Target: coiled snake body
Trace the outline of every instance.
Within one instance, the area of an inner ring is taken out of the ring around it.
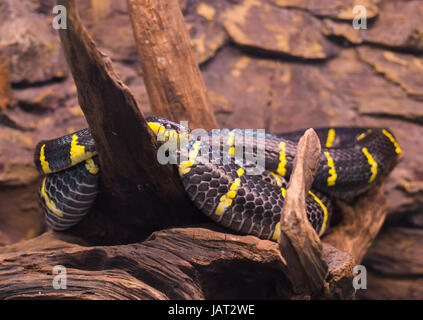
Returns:
[[[147,120],[150,127],[164,141],[185,136],[187,143],[176,148],[176,154],[181,155],[181,150],[185,151],[186,159],[176,164],[184,186],[190,198],[203,213],[224,226],[241,233],[255,235],[261,238],[277,240],[279,233],[279,225],[288,180],[291,173],[297,144],[304,131],[300,131],[282,134],[266,134],[262,145],[258,142],[257,135],[243,130],[218,130],[208,131],[208,147],[202,148],[204,141],[191,135],[188,130],[175,123],[156,117],[152,117]],[[308,218],[316,232],[321,235],[327,230],[332,209],[331,197],[350,198],[363,193],[377,183],[378,179],[392,169],[402,151],[393,134],[388,129],[372,128],[355,128],[338,127],[315,129],[322,144],[320,163],[312,188],[306,200],[306,205]],[[85,129],[53,140],[41,141],[37,146],[35,152],[35,162],[38,169],[45,175],[39,193],[39,200],[45,214],[48,226],[55,230],[64,230],[76,224],[88,213],[96,198],[98,191],[99,164],[94,142],[89,129]],[[249,174],[245,154],[250,152],[256,157],[261,150],[265,153],[265,170],[256,174]],[[237,137],[252,135],[253,148],[242,147],[241,159],[235,149]],[[227,162],[209,160],[214,158],[221,159],[226,156]]]

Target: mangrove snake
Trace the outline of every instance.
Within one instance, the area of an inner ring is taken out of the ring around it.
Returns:
[[[245,234],[252,234],[264,239],[278,240],[279,226],[288,180],[293,168],[293,162],[298,142],[305,130],[282,134],[266,134],[261,146],[256,135],[252,134],[253,148],[242,147],[242,160],[235,151],[237,137],[247,134],[245,130],[207,130],[209,147],[201,148],[204,139],[191,135],[188,129],[178,124],[156,117],[149,117],[147,121],[151,129],[166,142],[173,138],[186,138],[185,144],[179,143],[174,148],[180,156],[181,150],[185,150],[186,158],[177,164],[179,173],[186,191],[190,198],[201,211],[215,221],[235,231]],[[320,163],[312,188],[306,199],[307,217],[316,231],[320,236],[327,230],[332,210],[331,197],[344,199],[351,198],[368,190],[384,175],[391,171],[402,151],[393,134],[386,129],[376,128],[336,127],[315,129],[322,144]],[[99,163],[94,141],[88,128],[56,139],[40,142],[35,149],[35,162],[39,171],[45,175],[39,193],[39,200],[45,214],[47,225],[54,230],[64,230],[76,224],[88,213],[94,202],[98,193]],[[242,162],[248,152],[258,155],[259,149],[265,153],[265,170],[257,174],[248,174],[247,170],[248,162]],[[211,157],[220,158],[226,154],[228,161],[205,161]],[[211,140],[212,132],[215,140]]]

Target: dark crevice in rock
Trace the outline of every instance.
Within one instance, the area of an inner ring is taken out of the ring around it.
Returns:
[[[371,47],[377,48],[394,52],[401,53],[411,54],[419,56],[423,56],[422,50],[418,50],[410,47],[398,46],[399,47],[391,46],[382,43],[378,43],[368,40],[363,40],[363,44],[367,45]]]
[[[408,116],[400,114],[390,114],[374,112],[370,112],[360,111],[358,109],[358,113],[361,115],[375,118],[388,119],[400,119],[407,122],[414,123],[419,125],[423,125],[423,117],[417,116],[412,115]]]
[[[230,45],[235,48],[253,58],[260,59],[267,59],[273,61],[278,61],[290,63],[296,63],[312,65],[316,65],[323,64],[327,61],[334,57],[336,55],[323,59],[316,59],[304,58],[287,54],[283,54],[283,53],[266,50],[255,46],[245,46],[238,44],[231,40]]]
[[[20,125],[6,114],[4,114],[0,113],[0,125],[2,125],[6,127],[24,132],[27,131],[34,131],[34,129],[30,128],[26,128]]]
[[[35,82],[27,82],[29,81],[18,82],[12,83],[12,89],[21,90],[31,88],[40,88],[59,83],[62,83],[66,81],[66,77],[54,77],[50,79],[45,81]]]

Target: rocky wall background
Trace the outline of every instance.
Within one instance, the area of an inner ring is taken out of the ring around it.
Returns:
[[[423,299],[423,126],[423,1],[413,0],[219,0],[214,1],[182,0],[180,4],[186,19],[195,53],[209,91],[209,97],[221,127],[264,128],[269,132],[281,132],[307,127],[330,126],[386,126],[394,132],[405,154],[403,161],[392,173],[387,184],[388,218],[380,234],[365,259],[364,264],[369,272],[368,289],[357,293],[361,299]],[[36,200],[40,177],[33,164],[33,149],[38,140],[56,137],[87,126],[78,104],[75,87],[66,65],[57,32],[52,27],[54,0],[5,0],[0,2],[0,246],[36,236],[45,231],[44,219]],[[98,45],[111,59],[122,79],[135,94],[144,112],[151,113],[139,66],[125,0],[79,0],[80,16]],[[359,3],[367,8],[368,30],[356,30],[352,27],[353,7]]]

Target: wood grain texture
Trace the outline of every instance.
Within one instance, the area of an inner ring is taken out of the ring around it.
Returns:
[[[242,236],[229,234],[206,228],[176,228],[155,232],[145,242],[113,246],[87,246],[80,239],[57,233],[48,232],[36,238],[5,247],[0,248],[0,299],[82,299],[86,300],[109,299],[257,299],[282,299],[297,298],[292,289],[286,262],[280,254],[277,243],[251,236]],[[52,287],[53,278],[52,269],[55,265],[65,266],[67,270],[67,290],[57,290]],[[344,264],[334,259],[327,260],[334,265],[332,269],[344,269]],[[327,246],[324,250],[325,256],[332,257],[337,250]]]
[[[5,113],[8,106],[11,105],[11,80],[10,75],[6,61],[6,60],[1,54],[0,56],[0,113]]]
[[[308,129],[298,143],[297,152],[294,161],[293,170],[286,193],[280,224],[281,234],[279,241],[279,247],[287,262],[291,276],[294,281],[294,287],[296,292],[304,294],[311,294],[319,292],[323,287],[328,270],[327,266],[322,257],[322,246],[319,237],[307,219],[306,208],[306,197],[311,186],[319,164],[321,149],[320,143],[316,133],[313,129]]]
[[[208,100],[206,88],[191,47],[189,34],[177,0],[127,0],[130,15],[135,37],[139,59],[141,64],[153,114],[178,122],[182,120],[188,121],[191,128],[197,128],[210,129],[217,128],[217,124]]]
[[[360,264],[368,249],[376,237],[385,220],[387,211],[383,185],[379,185],[372,189],[365,195],[354,200],[354,203],[349,204],[339,201],[337,202],[342,212],[342,222],[337,225],[325,238],[326,242],[343,251],[349,252],[354,258],[355,264]]]

